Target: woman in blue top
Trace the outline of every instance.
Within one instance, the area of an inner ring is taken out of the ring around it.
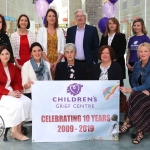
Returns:
[[[138,55],[140,59],[140,61],[136,62],[133,68],[132,78],[131,83],[132,81],[133,88],[129,89],[122,87],[120,88],[121,92],[130,93],[132,93],[131,94],[127,103],[127,105],[125,113],[125,121],[120,130],[120,133],[123,133],[133,126],[137,129],[138,132],[135,139],[132,140],[133,144],[138,144],[144,136],[143,133],[145,132],[149,132],[150,134],[150,44],[148,43],[143,43],[139,45],[138,50]]]
[[[132,31],[134,35],[134,36],[131,37],[128,44],[128,51],[126,59],[126,64],[128,69],[129,79],[129,81],[132,88],[134,86],[131,83],[132,70],[133,68],[134,63],[139,61],[139,59],[137,55],[137,51],[138,47],[140,44],[145,42],[150,43],[150,40],[148,36],[146,35],[147,33],[144,23],[143,19],[139,18],[135,20],[134,21],[132,27]]]

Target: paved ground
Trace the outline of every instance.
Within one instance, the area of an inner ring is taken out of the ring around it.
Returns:
[[[56,143],[32,143],[31,140],[31,127],[28,127],[29,134],[30,140],[21,142],[13,139],[10,136],[10,131],[8,134],[8,140],[10,141],[4,142],[3,141],[1,136],[0,141],[0,150],[150,150],[150,135],[146,134],[144,139],[142,140],[140,144],[136,145],[132,144],[130,133],[131,132],[128,132],[120,136],[120,140],[118,141],[88,141],[72,142],[68,142],[60,143],[62,142]]]

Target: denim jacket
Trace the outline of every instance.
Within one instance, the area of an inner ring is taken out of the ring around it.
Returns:
[[[142,61],[140,61],[136,63],[135,64],[133,68],[132,78],[132,82],[131,80],[133,86],[132,90],[135,91],[137,91],[150,90],[150,58],[147,63],[143,68],[141,62]],[[138,79],[141,73],[142,77],[141,78],[142,85],[138,85]]]

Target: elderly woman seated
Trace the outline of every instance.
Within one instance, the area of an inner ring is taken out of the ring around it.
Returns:
[[[29,61],[25,62],[22,68],[22,84],[24,88],[24,94],[29,97],[31,98],[31,85],[34,84],[34,81],[40,81],[49,80],[53,79],[51,77],[50,68],[50,64],[43,59],[42,57],[43,49],[41,45],[37,42],[36,42],[32,44],[30,48],[31,56],[32,56]]]
[[[131,94],[127,103],[127,105],[125,113],[125,121],[120,130],[120,133],[124,133],[133,126],[138,130],[138,132],[135,138],[132,140],[133,144],[138,144],[144,137],[144,132],[149,132],[150,134],[150,44],[146,43],[143,43],[139,45],[138,50],[138,54],[140,58],[140,61],[134,64],[132,76],[132,80],[131,80],[133,88],[129,89],[125,88],[127,87],[122,87],[119,89],[123,92],[127,93],[131,93]]]
[[[67,60],[66,62],[61,62],[57,64],[55,74],[55,80],[85,80],[86,76],[86,67],[82,64],[79,62],[77,62],[75,61],[76,49],[75,45],[73,43],[69,43],[65,45],[64,50],[64,54]]]
[[[0,114],[3,118],[5,123],[5,128],[12,127],[12,131],[11,134],[12,138],[14,138],[21,141],[28,140],[29,138],[23,135],[21,131],[21,129],[23,121],[31,121],[31,100],[27,97],[21,94],[19,84],[16,77],[16,69],[14,65],[15,64],[10,63],[11,61],[11,57],[9,47],[5,46],[0,46]]]
[[[90,79],[93,80],[120,80],[120,85],[123,86],[123,74],[121,66],[116,62],[112,61],[115,59],[115,54],[113,50],[110,46],[106,45],[105,45],[101,47],[100,48],[98,52],[99,60],[100,58],[101,62],[92,66],[91,75]]]

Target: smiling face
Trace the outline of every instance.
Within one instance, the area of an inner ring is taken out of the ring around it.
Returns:
[[[108,48],[106,48],[102,51],[101,56],[101,61],[103,62],[107,62],[111,61],[110,53]]]
[[[108,25],[109,31],[114,32],[116,32],[117,26],[117,24],[111,20],[109,20]]]
[[[6,49],[2,50],[2,52],[0,54],[0,59],[3,64],[7,64],[10,59],[10,54],[8,50]]]
[[[28,25],[28,19],[24,16],[23,15],[20,19],[19,23],[20,27],[21,28],[26,29]]]
[[[56,17],[54,13],[50,11],[47,15],[47,20],[48,24],[53,25],[56,23]]]
[[[138,54],[141,60],[144,61],[148,61],[150,57],[150,50],[145,46],[140,46],[142,47],[138,50]]]
[[[43,52],[39,46],[36,46],[32,48],[32,50],[31,54],[33,58],[36,62],[40,62],[41,60],[41,59]]]
[[[66,47],[65,53],[64,51],[65,56],[67,59],[67,61],[73,61],[75,58],[76,53],[75,50],[71,50],[67,48]]]
[[[133,29],[136,34],[141,33],[142,33],[142,26],[141,22],[135,22],[133,25]]]
[[[75,16],[76,21],[79,26],[84,26],[86,21],[86,17],[82,11],[78,11]]]

